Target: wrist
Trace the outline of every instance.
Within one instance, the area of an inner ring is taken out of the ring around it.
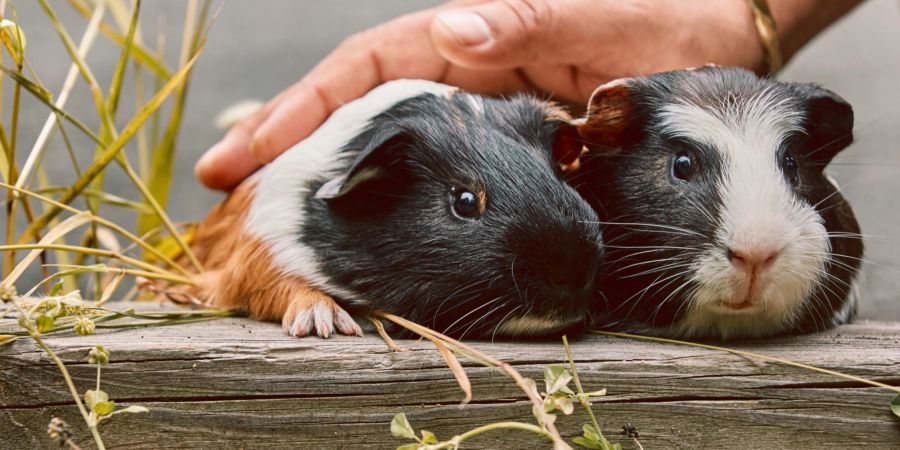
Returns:
[[[832,0],[828,1],[814,0],[769,0],[770,9],[775,20],[784,60],[788,60],[807,43],[831,24],[860,4],[863,0]]]
[[[768,68],[768,57],[755,22],[754,13],[748,0],[737,0],[719,1],[697,0],[686,12],[688,16],[687,27],[693,30],[695,43],[687,48],[706,58],[705,63],[712,63],[720,65],[744,67],[760,74],[766,73]],[[677,6],[685,6],[688,2],[677,2]]]

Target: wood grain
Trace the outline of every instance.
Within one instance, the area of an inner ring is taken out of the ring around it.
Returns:
[[[64,336],[47,338],[49,344],[67,364],[80,391],[93,388],[95,368],[87,364],[87,351],[98,342],[111,351],[111,362],[103,371],[103,387],[119,405],[140,404],[151,409],[148,414],[118,416],[100,427],[109,448],[393,448],[406,442],[392,437],[388,426],[394,414],[405,411],[415,429],[428,429],[444,439],[479,425],[500,420],[531,421],[529,405],[519,390],[498,371],[462,361],[472,381],[475,401],[464,407],[457,406],[463,395],[438,352],[426,341],[398,341],[409,352],[394,353],[372,332],[363,337],[294,338],[283,335],[279,325],[240,319],[226,319],[193,324],[101,333],[90,337]],[[900,422],[888,409],[893,392],[812,372],[703,349],[591,335],[573,339],[572,348],[585,389],[608,389],[608,396],[595,403],[595,412],[608,436],[628,449],[635,446],[620,433],[624,423],[634,424],[646,449],[699,448],[795,449],[802,448],[900,448]],[[29,339],[0,347],[0,449],[51,448],[45,427],[53,416],[63,417],[76,433],[76,442],[88,449],[93,445],[55,366]],[[900,323],[861,322],[814,335],[732,344],[733,347],[837,370],[900,386]],[[564,362],[565,353],[559,340],[539,342],[473,342],[477,347],[510,363],[525,375],[540,381],[545,366]],[[464,448],[548,448],[546,442],[521,432],[500,432],[478,436]],[[558,426],[566,437],[576,436],[588,418],[578,408],[572,416],[559,418]]]

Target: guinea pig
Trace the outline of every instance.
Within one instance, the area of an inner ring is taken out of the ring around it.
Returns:
[[[212,305],[244,310],[256,319],[279,321],[290,335],[361,335],[361,329],[348,312],[384,310],[456,337],[528,336],[552,333],[582,324],[587,318],[603,249],[598,219],[592,208],[563,180],[563,169],[583,149],[569,115],[554,105],[525,95],[499,100],[466,93],[446,85],[416,79],[387,82],[365,96],[340,107],[317,131],[249,178],[213,210],[197,230],[193,249],[205,267],[188,293]]]
[[[603,224],[607,253],[599,286],[600,325],[635,332],[676,337],[726,339],[813,331],[848,321],[855,309],[855,283],[863,251],[859,226],[847,201],[824,170],[833,157],[853,141],[853,110],[841,97],[816,85],[773,81],[738,68],[706,67],[613,81],[595,90],[579,131],[588,149],[570,180],[596,210]]]

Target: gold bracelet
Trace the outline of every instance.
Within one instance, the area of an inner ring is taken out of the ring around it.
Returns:
[[[770,75],[774,75],[782,68],[783,60],[775,22],[770,10],[767,0],[748,0],[754,16],[754,21],[765,51],[768,65],[768,71]]]

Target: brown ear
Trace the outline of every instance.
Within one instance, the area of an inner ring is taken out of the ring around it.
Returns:
[[[569,123],[561,123],[554,138],[552,152],[552,156],[554,160],[558,165],[562,173],[567,173],[572,172],[578,169],[580,165],[580,156],[584,153],[585,149],[584,144],[581,139],[577,128],[573,125]]]
[[[640,128],[636,122],[637,112],[630,83],[631,79],[626,78],[611,81],[597,88],[591,96],[584,122],[578,126],[578,131],[581,138],[590,151],[608,151],[622,147],[639,139]]]

